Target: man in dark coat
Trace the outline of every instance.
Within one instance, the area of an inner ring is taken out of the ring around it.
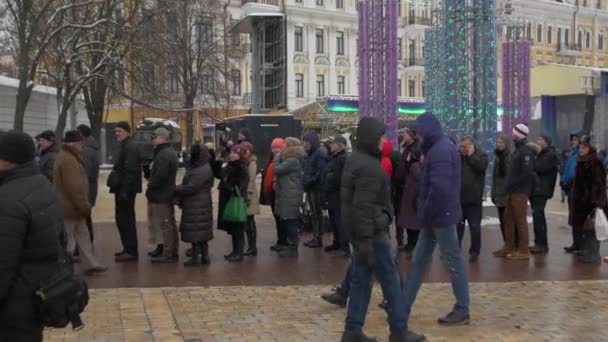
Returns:
[[[505,183],[505,189],[507,193],[507,201],[505,211],[505,231],[506,239],[505,246],[501,249],[493,253],[497,256],[506,257],[509,259],[528,259],[530,254],[528,245],[529,239],[528,235],[527,208],[528,199],[532,192],[534,180],[534,153],[527,145],[527,137],[529,133],[528,127],[523,124],[518,124],[513,129],[512,134],[515,145],[515,150],[512,155]],[[519,243],[516,248],[515,239],[515,231],[516,227],[518,231]]]
[[[20,341],[35,342],[42,341],[44,325],[33,303],[35,287],[26,283],[25,278],[31,283],[36,284],[51,277],[56,268],[48,265],[56,265],[60,257],[60,246],[65,247],[65,234],[63,226],[63,212],[61,200],[48,181],[40,172],[34,160],[35,148],[32,138],[27,134],[15,131],[0,133],[0,249],[2,253],[0,260],[0,336],[3,341]]]
[[[154,156],[149,180],[146,192],[146,197],[148,201],[148,212],[150,235],[150,243],[158,245],[156,249],[148,254],[152,257],[152,263],[173,263],[178,261],[178,244],[179,244],[174,212],[173,199],[176,186],[176,177],[178,165],[178,158],[176,152],[171,145],[171,132],[167,129],[163,127],[159,127],[153,132],[152,139],[154,146]]]
[[[412,164],[419,164],[420,160],[420,145],[417,137],[415,131],[406,128],[403,135],[402,154],[401,161],[397,170],[397,179],[398,187],[402,194],[399,199],[400,205],[398,209],[403,218],[405,211],[404,207],[408,205],[402,201],[408,201],[405,195],[414,195],[409,197],[415,197],[415,194],[412,194],[412,189],[407,189],[406,184],[409,180],[418,179],[417,175],[412,179],[410,175]],[[397,232],[396,236],[398,245],[402,247],[404,238],[404,230],[407,230],[407,244],[401,248],[405,251],[407,257],[411,255],[417,243],[419,232],[415,224],[409,226],[404,222],[397,221]],[[414,173],[418,173],[417,169]]]
[[[99,170],[101,162],[100,160],[99,147],[98,143],[92,135],[92,130],[86,125],[82,124],[77,127],[77,129],[84,138],[83,150],[82,148],[81,156],[86,174],[87,174],[89,187],[89,203],[92,209],[95,206],[98,192],[98,186]],[[89,231],[91,242],[94,240],[92,218],[90,214],[86,220],[87,227]]]
[[[320,148],[320,140],[317,132],[311,131],[303,137],[304,146],[307,152],[307,157],[305,165],[303,180],[304,191],[306,192],[311,208],[311,214],[313,230],[313,238],[303,245],[312,248],[317,248],[322,247],[323,223],[323,194],[321,182],[326,163],[326,155]]]
[[[560,161],[557,153],[551,143],[550,137],[546,136],[542,136],[537,139],[537,143],[541,150],[537,156],[534,164],[535,178],[534,189],[530,201],[533,213],[533,221],[535,241],[534,245],[530,249],[531,254],[544,254],[548,253],[549,249],[547,234],[547,224],[545,214],[545,208],[548,200],[552,198],[554,193],[555,189]]]
[[[41,172],[52,184],[53,169],[54,163],[58,155],[59,151],[59,147],[56,141],[55,134],[52,130],[48,130],[43,132],[36,136],[37,145],[38,145],[39,156],[38,163]]]
[[[485,183],[485,177],[488,164],[488,158],[486,153],[475,145],[475,140],[471,137],[464,137],[460,143],[460,149],[462,172],[461,201],[463,218],[457,227],[459,243],[462,248],[462,240],[464,235],[465,223],[468,222],[471,234],[471,246],[469,252],[470,255],[469,262],[477,262],[480,253],[481,243],[481,225],[483,206],[483,198]]]
[[[375,118],[364,118],[359,123],[357,130],[357,147],[355,152],[348,158],[344,167],[341,189],[342,211],[342,218],[353,247],[351,286],[344,332],[342,338],[342,342],[361,342],[376,341],[376,339],[366,337],[362,331],[372,289],[372,275],[382,284],[383,294],[388,306],[387,311],[389,318],[390,342],[423,341],[424,337],[407,331],[406,326],[401,279],[391,246],[389,235],[389,227],[393,219],[393,209],[391,205],[391,193],[389,177],[380,165],[381,147],[384,142],[385,127]]]
[[[468,276],[458,243],[456,226],[461,220],[461,159],[458,154],[457,148],[443,132],[441,125],[435,116],[429,113],[425,113],[417,118],[416,125],[416,131],[421,140],[421,148],[424,158],[421,168],[418,193],[417,221],[421,231],[417,245],[414,251],[413,262],[413,268],[409,275],[405,292],[406,322],[409,318],[410,313],[425,274],[431,261],[436,245],[439,244],[444,260],[447,264],[451,277],[452,287],[456,302],[451,312],[444,317],[438,319],[439,325],[457,325],[466,324],[470,321]]]
[[[323,185],[324,197],[326,198],[329,217],[332,225],[333,235],[333,244],[324,248],[328,252],[335,251],[336,255],[345,256],[349,254],[348,240],[345,235],[344,228],[341,223],[341,207],[340,192],[342,173],[347,156],[346,149],[347,142],[345,138],[341,136],[336,136],[331,143],[331,155],[328,162],[323,180]]]
[[[142,169],[140,152],[137,145],[131,137],[131,126],[126,122],[120,122],[116,124],[114,133],[116,138],[119,143],[119,149],[115,154],[114,165],[112,171],[108,177],[107,184],[110,189],[110,193],[115,194],[115,211],[116,223],[120,234],[123,250],[114,254],[117,262],[133,261],[138,259],[138,247],[135,208],[135,201],[136,195],[142,191],[142,179],[141,175]]]

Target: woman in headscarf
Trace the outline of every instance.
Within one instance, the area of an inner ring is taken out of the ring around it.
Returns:
[[[221,180],[218,187],[219,191],[218,218],[218,229],[226,231],[232,238],[232,252],[224,256],[226,260],[233,262],[242,261],[245,241],[245,223],[241,223],[227,222],[223,220],[224,211],[229,200],[236,193],[237,189],[244,198],[247,199],[247,190],[249,179],[247,168],[247,160],[245,159],[246,149],[241,145],[235,145],[230,150],[228,157],[228,163],[220,170],[218,175]]]
[[[175,195],[182,210],[180,228],[181,240],[192,244],[191,259],[185,262],[183,266],[201,266],[209,263],[208,241],[213,240],[213,216],[211,191],[214,181],[213,173],[210,164],[211,157],[207,148],[205,145],[195,144],[190,147],[190,153],[189,165],[181,185],[177,186],[175,191]]]

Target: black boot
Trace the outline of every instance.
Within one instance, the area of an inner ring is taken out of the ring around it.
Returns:
[[[357,333],[345,331],[342,336],[341,341],[342,342],[377,342],[378,340],[374,337],[368,337],[364,334],[361,332]]]
[[[319,248],[323,246],[320,237],[314,237],[313,239],[306,243],[304,245],[310,248]]]
[[[192,246],[192,258],[184,263],[185,268],[186,267],[201,266],[205,264],[203,260],[203,252],[202,248],[201,243],[193,243]]]
[[[296,244],[291,244],[279,251],[278,255],[282,258],[291,258],[298,257],[298,245]]]
[[[244,240],[244,231],[239,231],[241,232],[237,232],[233,233],[234,240],[234,252],[231,256],[227,257],[227,261],[232,262],[239,262],[243,260]]]
[[[252,218],[250,222],[247,223],[246,231],[247,235],[247,239],[248,247],[247,251],[243,254],[246,256],[257,256],[257,246],[256,248],[257,240],[257,230],[255,222],[256,221]]]
[[[158,258],[159,257],[163,254],[164,246],[163,244],[158,244],[155,250],[152,251],[148,253],[149,256],[154,258]]]
[[[205,242],[201,242],[202,254],[202,260],[204,264],[210,264],[209,251],[208,241],[203,241]]]
[[[231,253],[224,255],[224,258],[227,260],[235,255],[237,242],[236,243],[237,238],[235,233],[234,232],[231,234],[232,244],[232,249]]]

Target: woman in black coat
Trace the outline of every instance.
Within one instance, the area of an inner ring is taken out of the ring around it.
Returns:
[[[600,244],[596,237],[594,227],[584,224],[596,208],[602,208],[606,212],[607,201],[606,190],[606,173],[602,163],[597,156],[596,150],[590,143],[590,139],[587,135],[580,138],[579,154],[573,186],[572,195],[573,210],[570,222],[574,229],[578,229],[582,231],[582,240],[580,244],[583,249],[577,253],[577,257],[580,262],[587,263],[599,264],[601,260],[599,252]]]
[[[232,236],[232,245],[233,249],[231,253],[224,256],[226,260],[231,262],[242,261],[245,239],[244,231],[245,223],[237,223],[225,222],[223,219],[223,213],[230,198],[235,192],[237,188],[242,196],[246,199],[249,180],[247,166],[247,161],[245,157],[246,152],[244,147],[240,145],[236,145],[232,147],[228,156],[229,162],[220,169],[216,171],[216,176],[221,180],[218,187],[219,191],[218,216],[218,229],[223,230]]]
[[[213,240],[213,216],[211,191],[214,182],[213,173],[210,164],[210,155],[206,146],[198,144],[194,144],[190,149],[190,153],[189,166],[184,177],[181,185],[177,186],[175,193],[182,211],[180,227],[181,236],[181,240],[192,244],[192,258],[188,261],[184,263],[184,266],[199,266],[209,264],[208,241]]]

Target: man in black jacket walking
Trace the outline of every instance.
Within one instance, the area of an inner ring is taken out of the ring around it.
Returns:
[[[541,147],[541,151],[537,156],[534,165],[535,178],[534,189],[530,201],[533,213],[533,221],[535,242],[534,246],[530,247],[531,254],[546,254],[549,250],[547,235],[547,224],[545,214],[545,208],[548,200],[552,198],[554,193],[557,179],[557,175],[560,162],[558,155],[551,143],[551,138],[547,136],[542,136],[537,139],[537,144]]]
[[[347,142],[345,138],[341,136],[336,136],[331,143],[331,155],[325,171],[324,183],[323,182],[329,217],[332,225],[333,235],[333,244],[324,249],[328,252],[335,252],[335,255],[342,256],[349,256],[349,251],[348,242],[344,228],[341,223],[341,207],[340,192],[342,173],[347,156],[346,149]]]
[[[138,259],[138,246],[136,222],[135,209],[135,201],[136,195],[142,191],[141,167],[141,156],[138,147],[131,137],[131,128],[128,122],[117,122],[114,133],[116,138],[120,145],[114,160],[114,166],[108,178],[107,183],[111,193],[115,194],[115,211],[116,223],[120,234],[123,250],[114,254],[116,262],[134,261]]]
[[[63,210],[61,200],[48,181],[40,172],[34,160],[35,148],[32,138],[27,134],[15,131],[0,133],[0,250],[2,254],[0,261],[0,336],[2,341],[12,341],[35,342],[42,341],[44,325],[35,307],[34,298],[34,288],[24,280],[37,284],[50,278],[57,271],[56,266],[60,256],[60,246],[65,247],[65,233],[63,223]]]
[[[167,129],[163,127],[159,127],[154,132],[152,136],[154,146],[154,156],[150,176],[146,193],[146,197],[148,201],[148,215],[150,234],[150,243],[157,246],[156,250],[149,253],[153,263],[173,263],[178,261],[178,238],[174,212],[173,199],[174,193],[176,186],[176,176],[178,165],[178,159],[175,151],[170,144],[171,140],[171,132]]]
[[[423,341],[424,337],[407,332],[403,293],[400,275],[394,257],[389,236],[389,226],[393,219],[393,209],[391,205],[391,193],[389,177],[380,165],[381,147],[384,142],[385,127],[375,118],[364,118],[359,123],[357,130],[357,150],[347,159],[344,169],[341,187],[342,213],[343,223],[347,230],[354,252],[352,260],[352,278],[346,319],[342,342],[373,342],[377,339],[365,336],[362,331],[372,289],[372,274],[382,285],[384,297],[388,304],[387,312],[389,317],[390,333],[390,342]]]
[[[475,140],[471,137],[464,137],[460,143],[460,150],[462,170],[461,202],[462,208],[462,219],[457,228],[459,243],[462,248],[462,240],[464,235],[465,223],[468,222],[471,234],[471,246],[469,252],[470,255],[469,262],[477,262],[480,253],[481,243],[481,225],[483,206],[483,198],[485,183],[485,177],[488,164],[488,158],[486,153],[475,146]]]

